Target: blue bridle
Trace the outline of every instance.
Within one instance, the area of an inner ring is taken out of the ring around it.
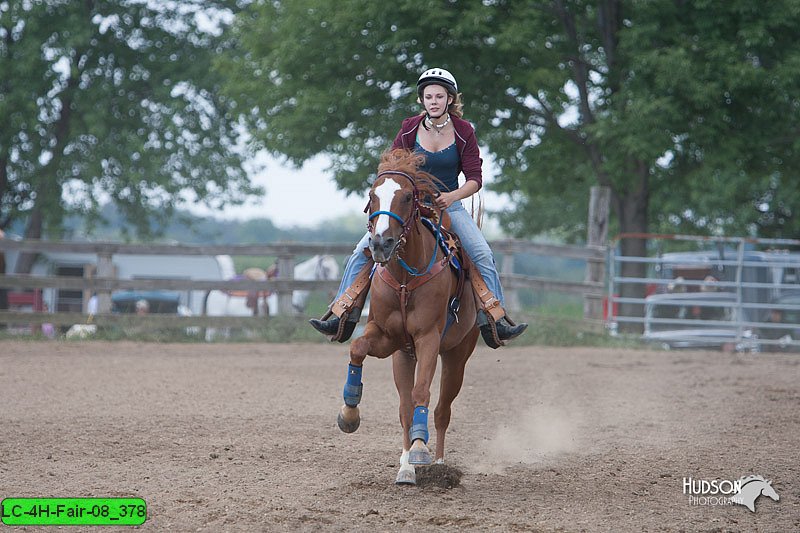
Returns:
[[[384,175],[399,175],[405,177],[411,182],[413,189],[413,199],[414,207],[409,217],[405,220],[394,212],[381,210],[371,213],[368,218],[370,224],[369,230],[372,231],[371,222],[377,216],[384,214],[393,218],[400,223],[403,230],[401,237],[397,241],[389,256],[394,255],[401,242],[404,241],[406,235],[410,228],[413,221],[419,218],[419,193],[414,178],[408,174],[400,171],[385,171],[378,174],[378,178]],[[418,277],[427,274],[431,269],[435,261],[437,253],[437,244],[439,240],[442,220],[442,211],[440,211],[438,224],[436,228],[433,252],[429,263],[426,269],[422,272],[410,266],[398,255],[397,260],[401,267],[412,276]]]
[[[401,225],[405,225],[405,220],[395,213],[390,211],[386,211],[380,210],[370,214],[368,220],[372,220],[374,218],[382,214],[387,215],[397,220]]]

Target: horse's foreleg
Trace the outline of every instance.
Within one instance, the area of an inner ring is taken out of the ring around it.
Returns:
[[[473,350],[477,333],[471,333],[460,345],[442,354],[442,369],[440,379],[440,394],[434,414],[434,420],[436,431],[436,439],[435,458],[437,462],[444,462],[445,438],[451,417],[451,406],[462,387],[466,363]]]
[[[414,384],[414,374],[417,361],[404,351],[397,351],[392,355],[393,369],[393,375],[399,398],[399,417],[403,430],[403,449],[408,450],[412,444],[409,435],[411,426],[414,407],[412,399],[412,388]]]
[[[428,427],[428,407],[430,400],[430,388],[435,374],[440,340],[438,331],[434,331],[424,336],[415,339],[415,345],[417,356],[417,371],[411,395],[414,408],[411,428],[409,437],[412,443],[410,450],[409,462],[413,464],[426,465],[432,463],[433,459],[427,445],[429,436]]]
[[[395,480],[397,485],[416,485],[416,477],[415,466],[409,462],[409,457],[410,453],[408,449],[404,449],[400,459],[400,469]]]
[[[351,363],[348,367],[347,379],[344,387],[343,394],[344,404],[341,409],[337,419],[337,423],[340,429],[346,433],[352,433],[356,431],[360,424],[360,413],[358,407],[361,399],[363,387],[361,380],[362,370],[362,366],[356,366]]]
[[[400,468],[396,480],[396,484],[416,484],[415,466],[409,463],[409,451],[411,447],[410,433],[413,413],[412,391],[416,361],[408,354],[402,351],[397,351],[392,355],[393,365],[393,374],[400,401],[399,406],[399,417],[403,432],[403,451],[400,461]]]
[[[363,362],[368,354],[384,357],[388,356],[391,352],[388,347],[389,342],[378,327],[372,323],[367,323],[364,335],[352,342],[350,348],[350,363],[348,367],[347,379],[343,392],[344,403],[337,418],[338,427],[344,432],[349,433],[355,432],[360,424],[360,415],[358,405],[361,399],[363,387],[361,380]]]

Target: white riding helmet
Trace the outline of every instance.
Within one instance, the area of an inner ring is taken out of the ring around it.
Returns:
[[[422,97],[422,90],[429,85],[442,85],[448,92],[454,96],[458,95],[458,87],[455,77],[447,70],[439,68],[432,68],[422,73],[417,83],[417,91],[420,98]]]

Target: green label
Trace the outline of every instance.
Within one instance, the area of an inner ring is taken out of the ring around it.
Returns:
[[[4,498],[0,504],[0,514],[4,525],[28,525],[32,526],[63,525],[142,525],[147,517],[146,502],[140,498]]]

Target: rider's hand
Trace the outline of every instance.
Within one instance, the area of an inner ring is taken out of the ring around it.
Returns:
[[[436,206],[441,209],[446,209],[456,200],[455,196],[453,192],[442,192],[435,200]]]

